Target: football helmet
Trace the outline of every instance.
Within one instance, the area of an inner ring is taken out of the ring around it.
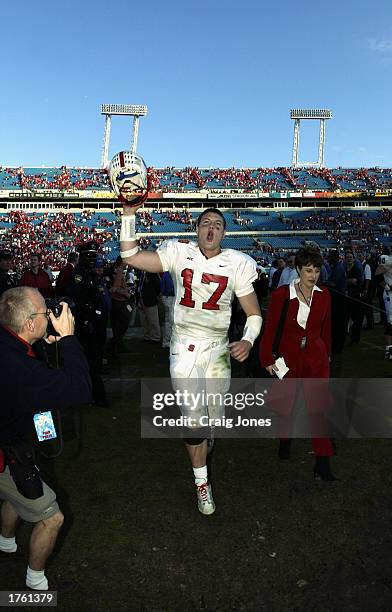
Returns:
[[[130,151],[121,151],[115,155],[111,161],[109,168],[109,176],[112,187],[116,194],[118,196],[130,203],[135,204],[143,202],[147,196],[147,168],[143,158],[139,155]]]

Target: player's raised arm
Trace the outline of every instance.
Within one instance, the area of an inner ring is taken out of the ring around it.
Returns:
[[[125,263],[130,265],[135,268],[149,272],[162,273],[163,269],[161,261],[157,253],[149,251],[140,251],[136,235],[136,218],[135,213],[142,205],[131,206],[124,202],[120,234],[120,253],[122,258]]]
[[[140,251],[136,235],[136,219],[135,214],[145,201],[148,193],[147,170],[144,160],[138,155],[131,151],[122,151],[113,157],[109,169],[109,177],[113,188],[123,205],[123,211],[120,235],[120,253],[123,260],[133,267],[149,272],[162,273],[163,269],[160,258],[156,253]]]

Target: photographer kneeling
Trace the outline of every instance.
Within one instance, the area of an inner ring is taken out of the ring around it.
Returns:
[[[67,304],[63,303],[62,311],[58,319],[47,309],[44,299],[37,289],[26,287],[18,287],[5,291],[0,299],[0,381],[1,397],[0,420],[0,499],[4,500],[1,510],[0,554],[12,556],[16,551],[15,533],[19,519],[35,523],[30,540],[29,561],[26,578],[26,586],[31,589],[44,590],[49,589],[45,571],[45,564],[53,549],[64,518],[56,501],[55,493],[42,481],[34,464],[33,450],[30,442],[34,413],[64,408],[91,402],[91,383],[87,362],[80,344],[74,336],[74,318]],[[36,359],[32,347],[33,343],[43,338],[49,343],[58,342],[63,366],[59,369],[51,369],[44,363]],[[49,319],[57,335],[45,338]]]

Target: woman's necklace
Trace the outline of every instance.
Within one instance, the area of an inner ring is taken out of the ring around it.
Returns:
[[[305,296],[301,288],[300,283],[298,283],[298,288],[307,305],[310,307],[311,303],[312,296],[311,296],[308,298]]]

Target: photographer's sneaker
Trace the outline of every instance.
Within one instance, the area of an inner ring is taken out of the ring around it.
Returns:
[[[216,509],[212,494],[212,488],[210,482],[206,482],[196,486],[198,503],[198,508],[201,513],[205,515],[209,515],[214,513]]]

